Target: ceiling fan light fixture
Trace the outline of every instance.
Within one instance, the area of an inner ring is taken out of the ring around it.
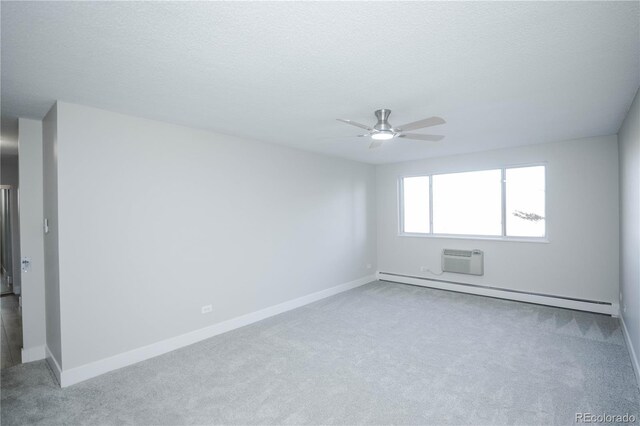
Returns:
[[[371,138],[374,140],[388,140],[392,139],[395,135],[393,132],[387,131],[382,131],[371,134]]]

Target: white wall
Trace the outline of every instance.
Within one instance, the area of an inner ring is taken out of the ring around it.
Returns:
[[[614,303],[618,303],[618,176],[616,135],[499,150],[386,165],[377,167],[378,239],[378,271],[444,279],[460,282],[531,292]],[[399,176],[483,169],[547,161],[547,230],[549,243],[539,243],[398,236],[398,216],[397,183]],[[440,257],[442,248],[480,249],[485,251],[485,275],[480,277],[446,273],[440,278],[420,270],[421,265],[440,271]]]
[[[5,185],[9,185],[12,187],[10,191],[10,204],[11,216],[10,220],[12,247],[12,261],[11,274],[13,285],[13,293],[20,295],[21,293],[20,258],[20,252],[19,198],[19,170],[18,157],[14,155],[2,155],[0,162],[0,184]]]
[[[20,227],[21,249],[22,256],[31,259],[31,267],[29,271],[22,273],[23,292],[22,301],[23,350],[23,363],[44,357],[44,346],[46,342],[45,304],[43,223],[43,167],[42,122],[37,120],[21,119],[19,121],[20,207]]]
[[[100,110],[58,102],[58,195],[62,355],[63,369],[70,369],[372,274],[376,267],[375,220],[375,172],[373,166]],[[213,313],[202,315],[201,306],[213,304]]]
[[[57,163],[58,155],[58,108],[55,104],[43,120],[43,216],[48,220],[49,232],[44,237],[45,285],[46,329],[46,343],[51,355],[58,364],[62,366],[61,327],[61,311],[60,307],[61,293],[59,277],[58,204],[58,167]],[[84,318],[76,320],[84,322]]]
[[[629,338],[635,357],[636,372],[640,381],[640,370],[638,366],[640,354],[640,98],[638,91],[618,135],[620,170],[620,211],[621,215],[620,232],[621,237],[620,248],[620,271],[622,316],[627,329]]]

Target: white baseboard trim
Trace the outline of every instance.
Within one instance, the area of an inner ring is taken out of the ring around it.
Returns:
[[[21,362],[24,363],[36,361],[46,359],[46,350],[44,345],[26,349],[24,348],[21,349]]]
[[[626,344],[628,348],[634,370],[638,386],[640,387],[640,362],[632,344],[626,324],[623,316],[620,316],[620,321],[622,325],[623,334],[625,339]]]
[[[59,381],[61,387],[66,387],[117,369],[137,363],[227,332],[294,309],[360,286],[376,280],[375,275],[369,275],[350,282],[345,283],[273,306],[228,320],[197,330],[103,359],[77,367],[65,370],[60,370]],[[54,364],[58,366],[57,362],[51,357]]]
[[[382,272],[377,272],[377,278],[382,280],[452,291],[530,303],[571,309],[618,316],[619,311],[618,304],[603,302],[579,300],[548,295],[528,293],[519,291],[464,283],[459,283],[423,277],[414,277],[401,274]]]
[[[62,382],[62,370],[58,362],[53,355],[49,349],[48,346],[45,346],[46,360],[47,363],[51,369],[55,376],[59,384],[63,383]]]

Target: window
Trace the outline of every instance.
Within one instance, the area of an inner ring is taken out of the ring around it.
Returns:
[[[497,236],[501,235],[501,170],[488,170],[486,171],[433,175],[433,232],[439,234],[456,234]]]
[[[404,206],[405,204],[403,220],[405,232],[414,233],[428,233],[430,230],[429,191],[430,179],[428,175],[423,177],[413,177],[405,178],[403,182]]]
[[[506,234],[510,236],[545,237],[545,167],[539,166],[507,169],[505,174],[506,182]]]
[[[545,211],[545,166],[529,166],[456,173],[401,178],[400,184],[401,232],[410,234],[487,236],[485,237],[543,238],[546,234]]]

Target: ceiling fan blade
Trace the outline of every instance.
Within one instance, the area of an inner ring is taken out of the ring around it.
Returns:
[[[447,122],[439,117],[431,117],[425,119],[399,126],[395,128],[397,131],[402,131],[413,130],[433,126],[444,124]]]
[[[382,145],[384,141],[382,140],[372,140],[372,142],[369,147],[369,149],[374,149],[378,148]]]
[[[404,133],[400,135],[397,137],[416,140],[429,141],[431,141],[436,142],[441,140],[445,137],[442,135],[428,135],[420,134],[408,133]]]
[[[360,138],[365,136],[369,136],[369,132],[361,135],[335,136],[325,136],[318,138],[313,138],[313,141],[321,142],[322,143],[327,142],[329,143],[343,140],[347,140],[351,139]]]
[[[340,121],[344,123],[348,124],[365,129],[369,131],[373,130],[372,129],[371,127],[366,125],[355,122],[351,120],[341,119],[337,119],[337,121]]]

